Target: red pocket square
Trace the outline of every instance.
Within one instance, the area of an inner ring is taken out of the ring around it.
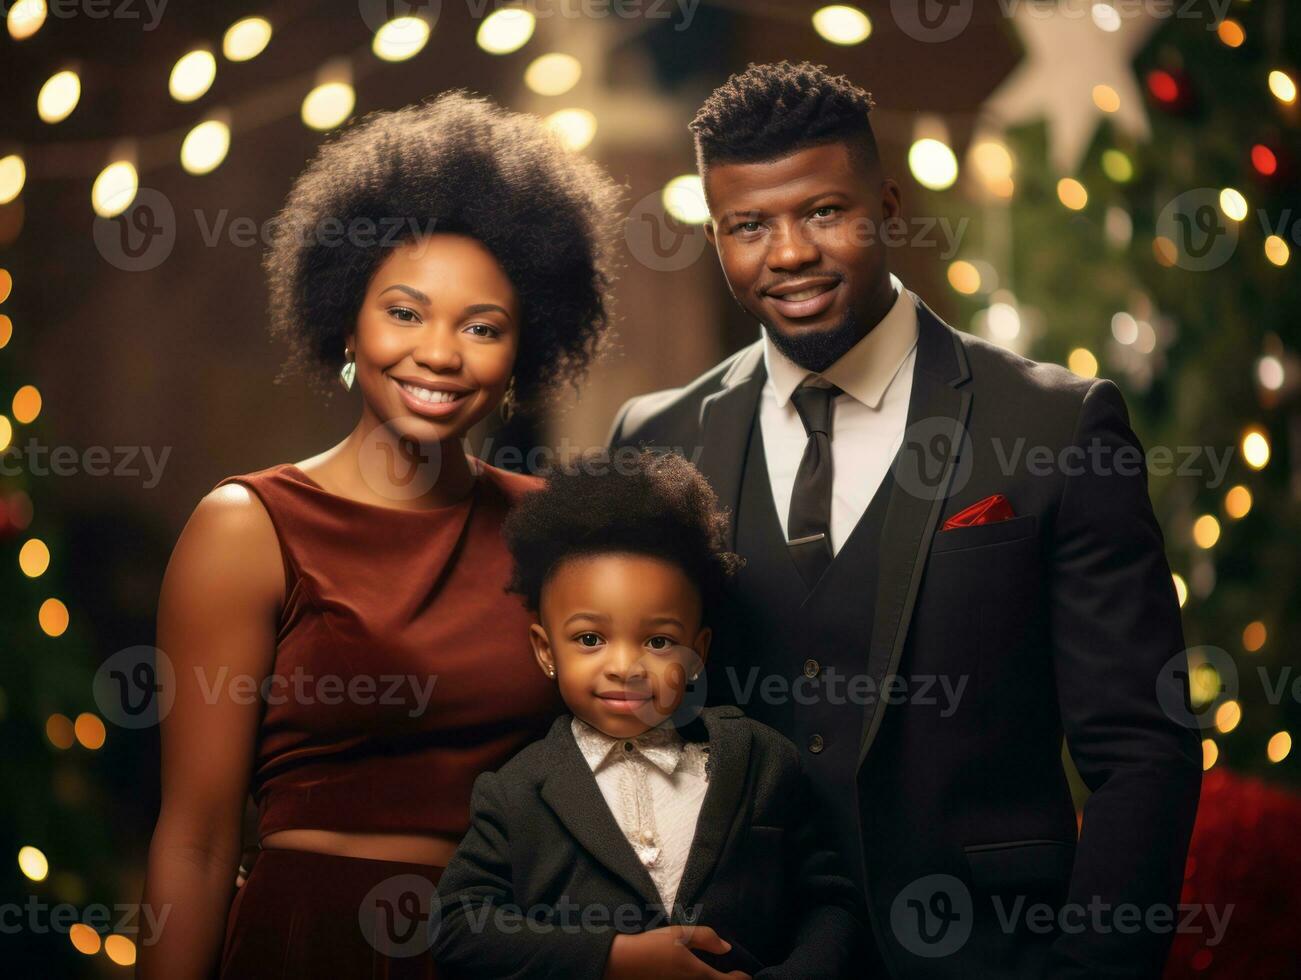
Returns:
[[[948,519],[941,530],[947,530],[1009,520],[1015,516],[1011,506],[1005,495],[1000,493],[992,495],[966,508]]]

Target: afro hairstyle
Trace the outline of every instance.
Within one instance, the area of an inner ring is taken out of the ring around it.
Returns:
[[[294,184],[274,223],[263,265],[268,279],[271,332],[291,348],[288,364],[323,382],[333,381],[344,361],[345,339],[352,331],[369,281],[391,248],[429,231],[458,233],[477,239],[496,257],[520,298],[522,324],[515,370],[517,399],[525,405],[547,390],[580,381],[601,345],[611,319],[609,291],[613,276],[613,246],[622,191],[596,163],[568,149],[535,117],[505,110],[486,99],[457,89],[397,110],[373,112],[336,133],[322,145]]]

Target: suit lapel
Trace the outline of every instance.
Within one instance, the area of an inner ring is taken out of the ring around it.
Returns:
[[[575,741],[570,727],[570,716],[564,714],[553,726],[547,739],[553,743],[551,756],[553,765],[541,787],[540,794],[577,842],[598,862],[608,869],[649,906],[661,903],[657,888],[619,827],[604,798],[592,772]]]
[[[727,718],[740,717],[741,713],[736,707],[725,706],[705,710],[701,716],[708,730],[710,749],[710,779],[701,807],[683,875],[675,899],[675,905],[684,909],[688,908],[706,883],[720,856],[724,845],[733,826],[746,784],[749,765],[751,735],[748,725],[729,722]]]
[[[765,377],[762,356],[762,340],[740,351],[732,367],[723,377],[721,390],[703,399],[700,410],[701,452],[697,467],[713,487],[721,505],[729,513],[728,548],[735,548],[736,532],[735,517],[739,500],[741,475],[752,422]]]
[[[878,582],[867,668],[880,692],[888,677],[896,673],[910,623],[929,547],[959,455],[951,447],[963,447],[971,393],[962,388],[970,376],[960,338],[914,294],[918,316],[918,344],[905,437],[892,466],[894,481],[886,512],[879,553]],[[858,762],[861,767],[880,728],[887,700],[878,696],[866,718]]]

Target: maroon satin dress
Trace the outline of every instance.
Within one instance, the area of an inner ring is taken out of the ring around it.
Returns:
[[[371,833],[463,834],[468,827],[470,790],[477,774],[498,768],[520,748],[543,735],[564,704],[533,659],[527,634],[531,618],[519,597],[505,592],[512,563],[499,531],[510,505],[542,481],[479,463],[474,489],[460,502],[431,510],[409,511],[368,504],[331,494],[291,463],[221,480],[242,483],[259,497],[274,524],[285,563],[286,591],[256,751],[252,791],[258,810],[257,838],[289,828]],[[429,950],[438,921],[434,893],[441,867],[267,848],[259,850],[229,912],[220,976],[237,980],[336,978],[434,978]]]

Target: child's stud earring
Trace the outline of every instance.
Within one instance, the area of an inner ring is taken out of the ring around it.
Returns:
[[[555,678],[555,671],[554,667],[549,666],[546,671],[549,678]]]

